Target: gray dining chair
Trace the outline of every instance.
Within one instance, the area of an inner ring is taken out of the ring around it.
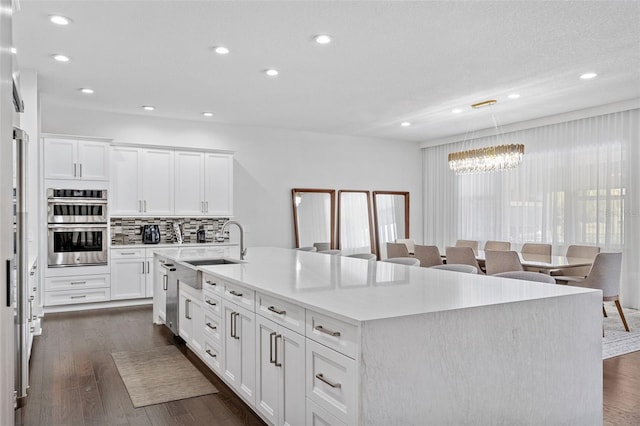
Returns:
[[[479,270],[475,267],[470,265],[464,264],[452,264],[446,263],[448,264],[437,265],[430,268],[431,269],[445,270],[464,273],[477,274]]]
[[[386,245],[387,249],[387,258],[410,257],[407,247],[404,243],[389,243],[389,241]]]
[[[550,244],[532,243],[524,243],[521,249],[521,253],[533,254],[551,256],[552,252],[552,247]]]
[[[597,254],[600,253],[600,248],[596,246],[574,245],[570,245],[567,249],[565,257],[583,258],[588,259],[594,259]],[[586,277],[590,270],[590,266],[584,266],[580,267],[569,268],[550,270],[549,274],[553,276],[560,276],[564,275],[569,276],[579,276]]]
[[[297,250],[302,251],[315,252],[317,251],[316,247],[308,246],[304,246],[306,247],[301,247],[297,248]]]
[[[406,245],[409,253],[415,253],[415,240],[411,239],[396,239],[395,243],[402,243]]]
[[[316,249],[319,252],[325,251],[331,249],[330,244],[329,242],[316,242],[312,244]]]
[[[554,277],[557,282],[585,288],[600,289],[603,295],[603,301],[614,301],[626,331],[628,332],[629,328],[621,306],[619,300],[619,291],[621,271],[622,253],[598,253],[595,257],[592,267],[586,277],[578,276],[558,276]],[[603,304],[603,313],[606,317],[606,312]]]
[[[479,242],[474,240],[457,240],[455,246],[456,247],[468,247],[472,248],[474,255],[478,255],[478,250]]]
[[[514,279],[532,281],[545,283],[552,284],[556,284],[556,280],[552,277],[543,273],[527,271],[510,271],[506,272],[503,272],[492,275],[496,277],[510,278]]]
[[[446,260],[447,264],[464,264],[472,266],[476,268],[478,274],[484,274],[480,268],[472,248],[473,247],[446,247]]]
[[[356,258],[360,259],[371,260],[376,260],[376,255],[371,253],[355,253],[357,254],[353,254],[345,256],[346,257]]]
[[[413,266],[420,266],[420,262],[418,259],[411,257],[393,257],[395,258],[390,258],[383,260],[383,262]]]
[[[414,252],[414,257],[420,261],[420,267],[430,267],[443,264],[443,260],[441,255],[437,246],[432,245],[428,246],[422,245],[415,245]]]
[[[485,262],[486,274],[492,275],[504,272],[515,271],[524,271],[524,270],[517,252],[513,251],[491,250],[485,252]]]
[[[341,255],[341,250],[337,249],[332,249],[328,250],[323,250],[317,252],[319,253],[333,255]]]
[[[490,241],[486,241],[484,248],[485,251],[492,250],[511,250],[511,243],[507,241],[494,241],[488,240]]]

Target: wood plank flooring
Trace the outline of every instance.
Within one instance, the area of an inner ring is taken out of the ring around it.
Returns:
[[[30,365],[30,389],[26,406],[16,413],[16,426],[61,425],[86,426],[135,425],[206,425],[234,426],[241,425],[263,425],[266,424],[191,352],[183,344],[177,346],[220,391],[215,394],[138,408],[133,407],[128,394],[111,357],[111,352],[137,350],[145,350],[176,343],[172,334],[165,326],[153,326],[151,306],[143,306],[45,315],[43,326],[43,334],[35,338]]]
[[[16,426],[62,425],[86,426],[137,425],[203,425],[228,426],[265,424],[246,405],[192,353],[183,344],[178,346],[218,389],[219,393],[140,408],[134,408],[111,357],[112,352],[130,350],[144,350],[175,343],[173,336],[166,327],[151,325],[151,306],[144,306],[46,315],[44,320],[43,334],[35,338],[30,367],[30,387],[27,405],[16,413]],[[640,425],[640,351],[603,361],[604,382],[603,393],[605,426]]]

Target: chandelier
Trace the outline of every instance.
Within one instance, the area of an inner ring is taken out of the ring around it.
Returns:
[[[524,153],[524,144],[506,144],[463,151],[450,153],[448,156],[448,162],[450,167],[457,175],[464,174],[488,172],[498,171],[517,167],[522,161]],[[470,106],[474,108],[480,108],[495,104],[497,100],[487,100]],[[497,122],[492,112],[491,114],[496,132],[499,133]]]

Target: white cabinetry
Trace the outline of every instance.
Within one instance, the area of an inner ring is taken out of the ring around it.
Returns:
[[[204,337],[204,314],[202,304],[202,290],[192,288],[187,285],[180,285],[179,292],[179,304],[178,308],[179,318],[179,335],[184,339],[187,344],[197,355],[202,356],[203,343]]]
[[[129,215],[133,216],[146,215],[173,215],[174,211],[173,187],[174,183],[173,150],[153,149],[122,146],[112,146],[111,151],[111,216]]]
[[[44,138],[45,153],[44,168],[44,179],[92,180],[109,180],[109,158],[108,151],[109,145],[105,142],[60,138]]]
[[[223,359],[223,377],[231,387],[253,407],[255,403],[255,313],[226,300],[222,300],[222,308],[224,328]]]
[[[200,216],[204,215],[211,216],[233,216],[233,155],[221,153],[182,151],[175,151],[175,215],[181,215]]]
[[[145,257],[145,249],[142,248],[138,249],[111,249],[111,275],[112,279],[111,292],[111,299],[114,300],[144,298],[146,295],[146,278],[148,275],[149,267]]]
[[[98,275],[86,275],[54,277],[45,277],[45,284],[44,305],[49,306],[110,301],[110,274],[100,274]]]

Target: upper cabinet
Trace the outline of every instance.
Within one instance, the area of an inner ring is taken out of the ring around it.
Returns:
[[[104,142],[84,140],[60,138],[45,138],[44,143],[45,154],[44,163],[44,171],[45,179],[90,180],[102,181],[109,180],[109,144]]]
[[[186,151],[175,151],[175,214],[190,216],[233,216],[233,155],[222,153]]]
[[[173,163],[174,159],[172,150],[155,149],[123,146],[112,146],[111,151],[111,189],[110,196],[112,216],[165,215],[174,215],[174,170]]]

